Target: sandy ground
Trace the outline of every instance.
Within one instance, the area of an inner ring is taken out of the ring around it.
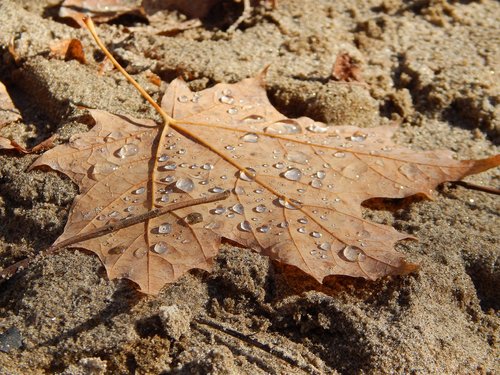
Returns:
[[[155,298],[139,295],[128,281],[109,281],[95,255],[70,250],[40,260],[0,286],[0,374],[54,373],[63,374],[336,374],[382,373],[413,374],[499,374],[500,277],[498,235],[500,201],[494,195],[444,185],[433,202],[420,199],[372,203],[363,210],[366,217],[418,237],[420,241],[400,243],[397,248],[422,265],[419,273],[372,282],[338,277],[324,286],[246,249],[223,245],[213,273],[193,270]],[[233,82],[256,73],[269,62],[268,93],[275,107],[289,116],[304,115],[336,125],[374,126],[392,119],[403,123],[396,136],[397,143],[416,149],[448,148],[465,158],[479,158],[499,152],[495,144],[500,137],[499,80],[500,44],[500,5],[497,1],[281,0],[276,11],[260,7],[231,35],[224,28],[238,17],[239,4],[216,7],[200,27],[171,36],[154,35],[129,16],[99,27],[99,33],[125,66],[157,100],[168,83],[156,86],[147,79],[151,71],[167,82],[181,74],[195,90],[221,82]],[[30,146],[57,132],[62,143],[72,134],[88,129],[89,119],[78,105],[154,119],[157,115],[115,70],[98,75],[101,56],[85,31],[70,27],[57,18],[57,1],[0,1],[0,77],[23,115],[23,122],[4,127],[0,133]],[[43,250],[61,234],[77,189],[67,178],[52,172],[26,171],[36,155],[21,156],[0,151],[0,267]],[[359,62],[366,85],[334,82],[330,74],[337,54],[347,52]],[[50,58],[49,43],[69,37],[77,37],[84,43],[88,65]],[[468,178],[479,185],[498,186],[499,169]],[[167,15],[170,23],[184,19],[180,13]],[[7,51],[13,41],[18,61]]]

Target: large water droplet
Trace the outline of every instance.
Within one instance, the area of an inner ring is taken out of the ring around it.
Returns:
[[[326,172],[321,170],[322,171],[317,171],[315,175],[318,179],[324,179],[326,176]]]
[[[292,151],[287,152],[286,157],[287,160],[293,162],[300,164],[304,164],[302,165],[308,164],[309,160],[309,156],[303,152],[294,150]]]
[[[169,156],[165,154],[162,154],[162,155],[158,157],[158,161],[160,162],[164,162],[168,160],[169,158]]]
[[[168,246],[166,242],[162,241],[160,241],[153,246],[153,251],[158,254],[163,254],[168,251]]]
[[[238,228],[242,230],[243,231],[250,232],[251,230],[251,224],[247,221],[246,220],[244,221],[239,223]]]
[[[209,170],[213,169],[213,165],[209,163],[206,163],[202,165],[201,168],[201,169],[205,170]]]
[[[359,257],[361,254],[364,255],[364,252],[359,247],[348,245],[342,251],[343,256],[349,261],[355,262],[353,261],[361,260]]]
[[[195,186],[194,182],[189,178],[180,178],[175,184],[175,185],[178,189],[187,193],[191,192],[194,190]]]
[[[199,223],[203,221],[203,216],[201,213],[195,212],[187,215],[184,219],[184,220],[187,224],[191,225]]]
[[[318,238],[322,237],[322,234],[320,232],[314,231],[309,234],[314,238]]]
[[[297,134],[302,132],[301,126],[294,120],[283,120],[274,123],[266,127],[263,131],[269,134],[279,134],[284,135],[293,134]]]
[[[245,171],[240,171],[239,176],[242,180],[246,181],[250,181],[249,182],[254,180],[256,176],[256,172],[255,169],[248,167],[247,167]]]
[[[172,229],[172,225],[168,223],[164,223],[159,226],[157,231],[158,231],[159,234],[167,234],[171,233]]]
[[[283,177],[284,177],[289,180],[294,181],[299,181],[302,176],[302,172],[298,169],[296,168],[292,168],[283,173]]]
[[[253,133],[247,133],[241,137],[240,138],[242,141],[250,143],[257,143],[259,139],[259,137],[257,134]]]

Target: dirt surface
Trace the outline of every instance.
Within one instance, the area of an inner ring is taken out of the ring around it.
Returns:
[[[212,273],[194,270],[163,290],[159,297],[143,297],[126,281],[109,281],[96,255],[70,250],[39,260],[0,286],[0,374],[54,373],[63,374],[351,374],[366,373],[437,374],[492,374],[500,372],[499,327],[500,322],[499,199],[493,195],[444,185],[433,202],[420,199],[372,202],[364,211],[366,217],[418,237],[420,242],[401,242],[397,248],[422,267],[418,273],[371,282],[338,277],[321,286],[309,278],[248,250],[224,244]],[[137,17],[122,17],[98,28],[100,35],[123,64],[158,101],[168,82],[157,86],[149,80],[153,72],[167,82],[180,74],[197,91],[219,82],[234,82],[252,75],[271,62],[267,79],[269,96],[278,109],[289,116],[307,116],[336,125],[376,126],[394,119],[402,124],[395,141],[415,149],[448,148],[463,158],[478,158],[498,153],[495,143],[500,139],[500,5],[497,1],[281,0],[276,10],[258,6],[233,34],[225,31],[241,12],[241,5],[227,1],[215,6],[201,26],[170,36],[158,36]],[[30,147],[56,132],[63,143],[73,134],[87,130],[90,123],[83,106],[157,120],[157,116],[118,72],[103,68],[101,55],[85,31],[70,26],[57,17],[57,1],[0,1],[0,77],[23,116],[23,121],[0,129],[0,133]],[[4,151],[0,153],[0,267],[41,251],[61,234],[77,188],[64,176],[51,172],[27,169],[36,157]],[[345,51],[360,65],[365,83],[336,82],[331,75],[336,56]],[[88,64],[51,57],[50,43],[72,37],[82,40]],[[467,179],[478,184],[498,186],[499,169]],[[165,14],[166,22],[180,22],[186,18],[179,12]]]

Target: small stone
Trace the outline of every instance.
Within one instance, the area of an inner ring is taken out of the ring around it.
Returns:
[[[190,323],[192,318],[191,311],[188,307],[184,306],[174,305],[168,306],[161,306],[159,309],[159,317],[164,331],[166,335],[175,340],[179,340],[180,336],[187,334],[190,330]]]

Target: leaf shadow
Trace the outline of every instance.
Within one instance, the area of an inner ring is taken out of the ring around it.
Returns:
[[[87,319],[86,321],[66,331],[64,331],[54,337],[39,344],[38,347],[50,346],[54,346],[69,339],[74,339],[84,332],[90,331],[102,324],[105,325],[110,323],[113,318],[121,314],[128,314],[133,307],[139,303],[142,299],[147,297],[131,286],[132,283],[125,279],[119,282],[117,290],[113,294],[109,303],[106,307]]]

